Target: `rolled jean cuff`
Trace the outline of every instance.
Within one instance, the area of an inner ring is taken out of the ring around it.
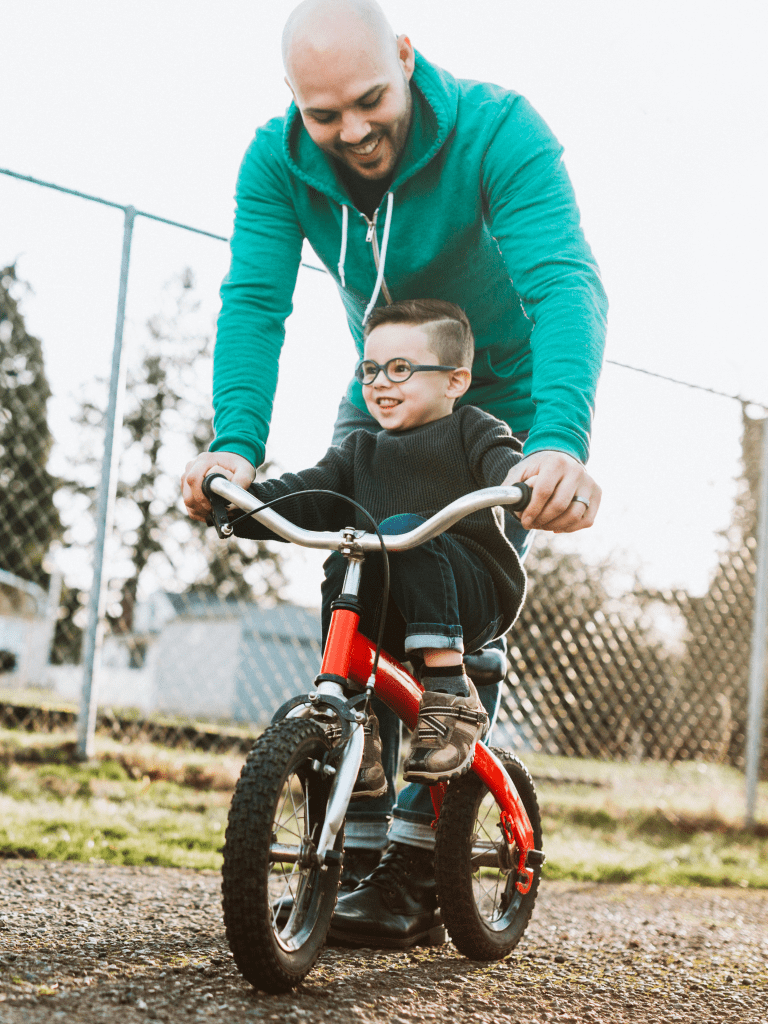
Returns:
[[[355,820],[347,820],[345,827],[345,846],[349,848],[373,850],[383,850],[387,844],[387,835],[389,822],[387,818],[373,821]]]
[[[460,626],[450,627],[444,627],[434,624],[417,623],[406,632],[404,647],[405,652],[409,653],[426,649],[453,650],[463,653],[464,647],[462,631]]]
[[[397,842],[433,851],[435,844],[435,832],[432,828],[430,823],[423,823],[408,820],[395,814],[389,830],[389,842]]]

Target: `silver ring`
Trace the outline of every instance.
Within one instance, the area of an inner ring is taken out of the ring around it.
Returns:
[[[578,502],[584,504],[586,510],[590,505],[589,499],[581,496],[574,496],[571,503],[575,503]]]

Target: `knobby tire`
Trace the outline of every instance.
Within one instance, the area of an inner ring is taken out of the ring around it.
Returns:
[[[530,891],[524,896],[514,887],[517,877],[517,848],[510,861],[504,853],[497,805],[486,786],[473,771],[450,782],[442,804],[436,832],[435,869],[438,898],[444,924],[456,948],[469,959],[484,961],[500,959],[508,955],[519,942],[531,916],[540,881],[541,867],[536,865]],[[526,768],[518,758],[504,750],[494,749],[519,793],[533,828],[535,849],[542,850],[541,817],[533,782]],[[501,867],[488,866],[487,861],[495,858]],[[485,866],[477,866],[480,855],[486,860]]]
[[[270,727],[257,741],[246,760],[233,797],[226,830],[222,884],[223,908],[227,939],[238,969],[253,986],[268,993],[284,993],[298,985],[312,968],[324,944],[335,905],[341,870],[340,860],[323,868],[315,864],[275,864],[276,844],[298,849],[303,838],[318,842],[332,782],[317,767],[331,746],[319,724],[305,719],[285,719]],[[277,917],[276,883],[278,896],[289,900],[289,912]],[[343,827],[334,846],[338,852],[343,848]]]

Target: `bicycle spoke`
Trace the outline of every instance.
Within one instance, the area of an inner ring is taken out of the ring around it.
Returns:
[[[298,775],[293,775],[286,781],[275,816],[273,827],[274,842],[290,848],[291,840],[295,842],[298,852],[303,842],[310,834],[311,824],[309,820],[310,780],[305,776],[302,780]],[[278,929],[278,919],[283,901],[291,901],[295,904],[301,901],[303,889],[308,876],[308,869],[300,867],[298,859],[287,863],[281,860],[274,863],[269,874],[273,881],[271,888],[273,895],[270,919],[273,928]],[[298,781],[300,789],[300,797],[296,790]]]
[[[293,809],[293,820],[296,821],[298,827],[299,816],[294,798],[293,791],[292,787],[289,786],[288,789],[292,807]],[[303,803],[303,793],[302,789],[302,805]]]
[[[475,831],[472,838],[473,854],[481,861],[473,871],[476,889],[476,903],[479,909],[492,922],[499,920],[503,915],[501,900],[507,884],[508,874],[499,865],[489,874],[487,870],[491,865],[482,863],[493,851],[498,859],[500,855],[500,845],[503,841],[502,835],[495,835],[498,825],[498,808],[495,801],[485,798],[478,808],[475,823]],[[482,868],[486,869],[485,875]]]
[[[300,841],[302,837],[298,832],[294,832],[289,829],[287,823],[291,818],[289,817],[284,821],[283,817],[289,797],[292,800],[290,785],[286,784],[285,796],[281,796],[281,802],[275,816],[275,825],[281,830],[295,837]],[[291,817],[295,818],[295,807],[294,813]]]

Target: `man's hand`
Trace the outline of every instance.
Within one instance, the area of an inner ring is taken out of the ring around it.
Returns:
[[[215,469],[221,472],[234,483],[245,489],[249,487],[255,476],[256,469],[247,459],[234,453],[222,452],[207,452],[199,455],[188,463],[181,478],[182,495],[189,516],[196,520],[205,521],[210,509],[210,503],[201,490],[202,482],[206,475]]]
[[[504,486],[528,481],[533,490],[531,502],[519,517],[522,524],[526,529],[541,529],[554,532],[572,532],[592,526],[601,501],[601,489],[576,459],[564,453],[556,451],[539,451],[525,458],[512,469],[504,481]]]

